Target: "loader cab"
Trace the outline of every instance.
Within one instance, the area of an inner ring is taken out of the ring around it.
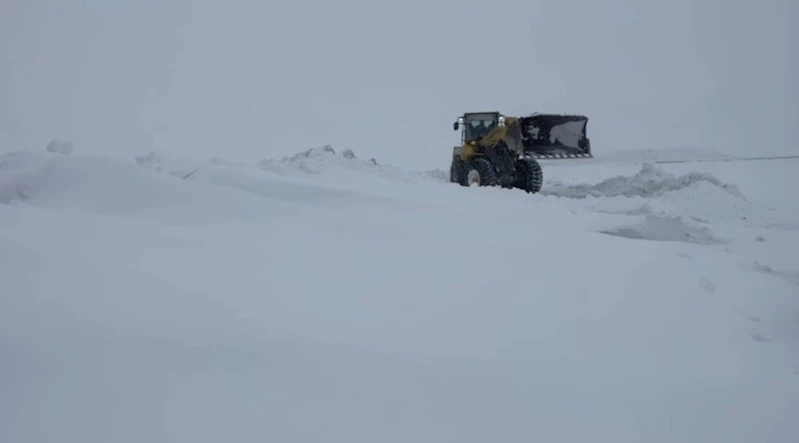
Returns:
[[[505,117],[498,112],[484,112],[480,113],[467,113],[457,119],[453,124],[453,130],[461,129],[462,139],[462,143],[476,143],[492,131],[499,126],[503,126],[505,122]]]

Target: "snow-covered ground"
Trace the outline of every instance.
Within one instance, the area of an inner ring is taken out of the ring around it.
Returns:
[[[463,188],[446,182],[446,154],[440,171],[406,171],[326,147],[252,165],[167,158],[154,152],[131,159],[84,157],[70,148],[7,153],[0,157],[0,437],[3,443],[76,442],[536,442],[796,442],[799,428],[799,209],[796,203],[798,161],[654,165],[639,157],[544,162],[545,191],[538,195],[493,188]]]

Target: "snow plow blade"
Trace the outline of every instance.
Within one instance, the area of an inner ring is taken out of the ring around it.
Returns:
[[[572,159],[593,158],[591,151],[590,141],[587,135],[587,127],[588,117],[579,115],[545,114],[535,114],[519,118],[519,122],[522,139],[522,144],[525,155],[537,159]]]

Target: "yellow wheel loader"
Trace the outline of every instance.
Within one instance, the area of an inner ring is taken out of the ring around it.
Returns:
[[[453,130],[461,130],[461,145],[454,147],[449,181],[465,186],[497,186],[522,189],[530,193],[539,193],[543,182],[543,172],[537,159],[592,158],[590,142],[586,135],[587,117],[578,115],[536,114],[524,117],[507,117],[498,112],[478,112],[464,114],[453,123]]]

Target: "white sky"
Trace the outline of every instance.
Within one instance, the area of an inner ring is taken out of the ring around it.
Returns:
[[[405,0],[401,1],[329,0],[270,2],[255,0],[0,0],[0,150],[41,149],[53,138],[72,139],[78,152],[133,156],[154,150],[206,160],[212,156],[247,161],[286,155],[321,144],[353,149],[358,156],[412,168],[447,168],[451,147],[460,140],[450,124],[463,111],[499,110],[511,116],[539,111],[587,114],[594,152],[639,148],[702,147],[738,154],[799,153],[797,135],[799,123],[799,31],[791,28],[799,19],[799,2],[792,0],[673,0],[668,2],[619,0],[507,0],[497,3],[486,0]]]

